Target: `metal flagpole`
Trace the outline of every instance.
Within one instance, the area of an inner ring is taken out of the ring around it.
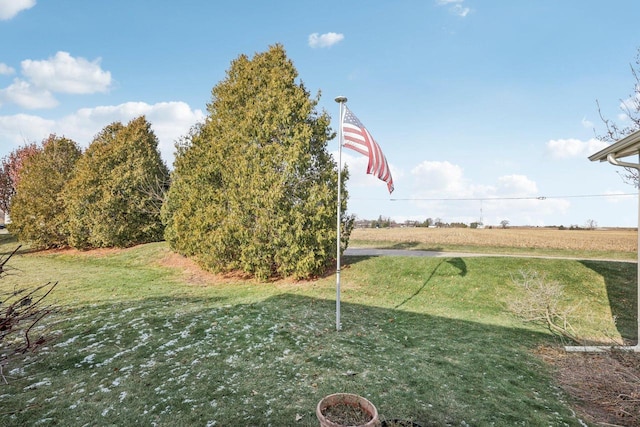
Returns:
[[[343,119],[343,106],[347,99],[345,96],[339,96],[334,99],[340,104],[339,115],[339,125],[338,140],[339,144],[338,159],[338,181],[337,204],[337,242],[336,246],[337,250],[336,263],[336,331],[341,331],[340,310],[340,280],[341,258],[341,170],[342,166],[341,161],[343,137],[342,127]]]

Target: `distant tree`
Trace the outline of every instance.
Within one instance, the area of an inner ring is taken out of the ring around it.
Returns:
[[[510,221],[505,219],[505,220],[500,221],[501,228],[506,229],[510,223]]]
[[[640,48],[638,48],[636,55],[635,63],[630,64],[631,73],[633,78],[633,91],[628,95],[627,99],[621,100],[620,108],[622,112],[622,117],[629,121],[626,124],[620,125],[604,117],[601,111],[600,104],[596,101],[597,106],[600,117],[605,126],[605,133],[596,136],[599,140],[610,143],[613,143],[626,136],[640,129]],[[623,168],[626,172],[620,174],[624,181],[631,185],[638,187],[640,183],[637,169],[627,168]]]
[[[450,225],[450,227],[455,228],[468,228],[468,225],[464,223],[460,222],[452,222]]]
[[[0,209],[5,212],[10,212],[11,208],[11,200],[15,193],[18,182],[19,184],[22,169],[24,164],[29,157],[39,151],[40,149],[36,143],[27,143],[22,146],[14,150],[8,155],[1,160],[0,171]]]
[[[162,240],[163,229],[157,204],[157,195],[149,194],[148,185],[154,182],[168,182],[168,170],[161,158],[158,148],[158,141],[149,123],[143,115],[129,122],[126,126],[119,122],[115,122],[105,127],[94,139],[77,164],[76,171],[65,192],[66,207],[68,218],[69,245],[79,248],[104,247],[128,247],[136,244]]]
[[[17,187],[11,205],[11,215],[12,221],[8,228],[21,241],[30,243],[33,248],[46,248],[67,246],[68,242],[65,225],[68,221],[65,210],[63,191],[73,174],[75,165],[81,154],[79,146],[72,140],[52,135],[42,142],[42,147],[27,158],[23,165]]]
[[[336,250],[337,166],[327,149],[327,143],[334,135],[329,126],[329,115],[315,111],[320,97],[312,99],[302,83],[295,83],[298,73],[280,44],[250,58],[243,54],[233,61],[225,79],[213,88],[206,122],[194,128],[178,146],[171,186],[162,212],[166,227],[165,237],[173,250],[193,258],[212,271],[240,270],[262,279],[275,276],[290,276],[301,278],[321,274],[334,259]],[[345,185],[348,175],[345,168],[342,184],[342,248],[346,246],[355,217],[345,215],[347,194]]]
[[[372,226],[376,228],[388,228],[392,225],[392,221],[390,217],[384,217],[381,215],[379,215],[378,219],[372,222]]]
[[[588,219],[586,222],[585,227],[586,228],[590,230],[596,229],[598,225],[596,221],[592,219]]]

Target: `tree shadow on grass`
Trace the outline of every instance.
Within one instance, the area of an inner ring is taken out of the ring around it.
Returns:
[[[588,268],[601,275],[604,279],[611,312],[614,318],[617,329],[626,344],[636,343],[638,339],[637,306],[638,308],[637,275],[637,264],[625,262],[595,261],[584,260],[580,262]]]
[[[381,255],[343,255],[342,258],[342,268],[350,266],[348,265],[353,265],[367,260],[379,257]]]
[[[427,286],[441,265],[446,262],[454,267],[459,271],[458,275],[462,277],[466,276],[467,272],[467,267],[465,262],[462,258],[456,257],[439,262],[434,268],[427,278],[423,283],[421,287],[417,289],[414,293],[398,304],[393,308],[397,309],[403,306],[421,293]]]
[[[60,425],[78,425],[103,418],[106,411],[112,424],[202,425],[214,421],[218,425],[280,425],[317,426],[314,410],[321,397],[336,392],[351,392],[365,396],[375,404],[383,419],[410,419],[424,426],[465,425],[512,425],[525,421],[531,425],[579,425],[551,382],[545,367],[530,351],[538,345],[549,343],[550,336],[538,332],[346,302],[342,304],[343,330],[335,332],[335,301],[290,294],[282,294],[246,304],[229,304],[229,300],[210,298],[153,298],[96,306],[72,312],[60,327],[63,334],[39,362],[30,361],[28,377],[11,385],[4,395],[2,421],[12,414],[11,422],[29,426],[54,412]],[[33,385],[52,379],[43,394]],[[25,409],[24,401],[36,402]]]
[[[400,242],[396,243],[389,247],[391,249],[411,249],[417,247],[421,243],[414,241],[410,241],[408,242]]]
[[[20,244],[15,236],[9,233],[0,233],[0,245],[8,245],[9,253],[11,252],[19,246],[22,246],[17,250],[16,254],[23,254],[28,253],[31,251],[23,245]]]

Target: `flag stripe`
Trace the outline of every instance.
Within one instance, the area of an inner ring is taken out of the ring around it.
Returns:
[[[345,113],[342,122],[342,126],[344,146],[362,154],[368,157],[369,161],[367,169],[367,174],[371,174],[386,182],[390,194],[394,189],[392,176],[386,159],[380,147],[365,127],[349,109],[345,105]]]

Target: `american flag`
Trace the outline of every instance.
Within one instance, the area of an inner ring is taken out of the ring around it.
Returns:
[[[387,183],[389,193],[392,193],[394,189],[393,181],[387,161],[380,147],[368,131],[355,115],[345,106],[345,112],[342,125],[344,144],[345,147],[352,149],[368,157],[369,161],[367,169],[367,174],[371,174],[376,176],[381,180]]]

